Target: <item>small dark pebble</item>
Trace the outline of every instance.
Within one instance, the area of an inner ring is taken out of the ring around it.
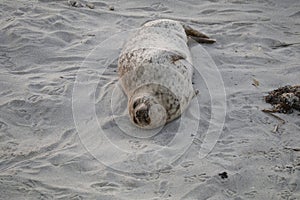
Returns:
[[[115,9],[114,6],[109,6],[109,10],[112,11],[116,10]]]
[[[222,179],[224,179],[228,178],[228,176],[227,172],[223,172],[218,174]]]
[[[68,3],[70,6],[77,7],[82,7],[82,5],[79,1],[75,0],[69,0]]]

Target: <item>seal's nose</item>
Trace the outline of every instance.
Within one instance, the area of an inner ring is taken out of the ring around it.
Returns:
[[[140,118],[144,117],[148,117],[148,113],[146,109],[143,109],[136,111],[136,117]]]

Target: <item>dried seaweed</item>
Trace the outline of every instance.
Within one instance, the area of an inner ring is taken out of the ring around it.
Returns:
[[[277,89],[272,91],[265,97],[265,101],[273,106],[272,112],[277,112],[282,113],[289,114],[293,112],[293,110],[296,110],[300,111],[300,85],[293,86],[287,85],[288,86],[281,87]]]

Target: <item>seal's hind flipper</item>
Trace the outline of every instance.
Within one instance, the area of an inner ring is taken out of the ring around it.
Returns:
[[[189,37],[191,38],[199,43],[206,43],[211,44],[216,42],[216,40],[208,38],[204,38],[192,36]]]
[[[212,43],[216,42],[216,40],[212,39],[211,39],[206,35],[205,34],[198,31],[187,25],[183,25],[183,27],[185,31],[186,35],[190,37],[199,43]]]

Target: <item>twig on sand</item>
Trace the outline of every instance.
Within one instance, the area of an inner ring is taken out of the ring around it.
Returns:
[[[272,116],[277,119],[283,124],[285,124],[285,120],[278,116],[273,113],[278,111],[266,109],[263,109],[262,111]]]
[[[275,128],[271,131],[274,133],[276,133],[278,130],[279,125],[277,124],[273,127]]]
[[[294,147],[284,147],[284,149],[286,149],[296,151],[300,151],[300,148]]]
[[[300,44],[300,42],[290,43],[286,43],[282,42],[282,43],[277,44],[271,47],[273,49],[282,48],[294,45],[296,45]]]
[[[274,114],[274,112],[278,112],[276,111],[267,109],[263,109],[262,112],[264,112],[279,120],[281,123],[282,124],[277,124],[275,125],[273,130],[271,131],[274,133],[276,133],[278,130],[279,126],[285,124],[285,120]]]

